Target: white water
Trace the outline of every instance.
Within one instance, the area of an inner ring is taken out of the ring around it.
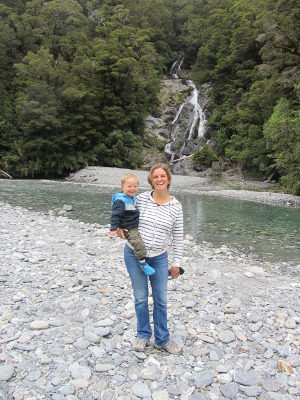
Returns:
[[[173,161],[175,156],[176,152],[172,151],[171,148],[172,143],[176,142],[178,133],[179,127],[182,122],[177,122],[184,108],[191,105],[193,109],[192,116],[187,125],[184,129],[185,135],[183,142],[180,149],[177,153],[181,156],[184,149],[187,141],[204,137],[205,131],[205,125],[206,119],[205,114],[202,108],[199,103],[199,93],[193,81],[189,80],[187,83],[190,88],[192,88],[192,93],[185,102],[180,105],[176,114],[171,124],[173,126],[171,134],[172,141],[165,146],[165,153],[171,157],[171,161]],[[181,67],[183,60],[179,62],[178,60],[173,63],[171,68],[170,73],[174,79],[179,79],[177,74]],[[197,135],[195,138],[195,130],[197,126]]]
[[[178,60],[174,61],[172,65],[170,70],[170,74],[176,79],[178,79],[178,74],[177,76],[178,71],[180,71],[182,63],[183,63],[183,59],[179,62]],[[176,73],[174,73],[174,70],[176,70]]]
[[[198,91],[196,87],[192,81],[188,81],[189,87],[190,85],[193,89],[193,93],[189,103],[193,105],[194,109],[193,114],[193,118],[189,133],[188,140],[192,140],[194,130],[197,123],[198,123],[198,136],[196,137],[203,137],[205,132],[204,126],[205,120],[205,115],[198,101]]]

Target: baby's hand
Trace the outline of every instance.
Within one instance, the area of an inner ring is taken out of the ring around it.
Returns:
[[[119,229],[119,228],[116,230],[110,230],[109,235],[112,236],[117,233],[117,232]]]

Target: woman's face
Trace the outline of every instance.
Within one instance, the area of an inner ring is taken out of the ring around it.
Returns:
[[[151,179],[154,190],[159,190],[159,191],[168,189],[168,186],[170,182],[167,175],[166,171],[162,168],[159,168],[154,170],[152,175],[152,179]]]

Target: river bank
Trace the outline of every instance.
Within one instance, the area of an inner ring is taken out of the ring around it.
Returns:
[[[214,196],[218,196],[275,205],[300,208],[300,197],[287,194],[277,193],[269,191],[273,187],[269,183],[243,179],[237,176],[226,176],[218,180],[211,177],[180,175],[172,175],[171,192],[183,192]],[[97,167],[88,167],[70,175],[67,179],[73,182],[83,182],[106,186],[119,187],[121,178],[124,173],[131,172],[135,173],[138,177],[140,182],[140,190],[149,190],[149,185],[147,181],[148,172],[139,170],[131,170],[119,168]]]
[[[299,316],[299,281],[294,279],[299,273],[299,266],[283,271],[280,265],[254,260],[225,246],[216,249],[207,243],[196,244],[190,236],[186,235],[183,267],[186,272],[180,278],[169,282],[168,303],[169,326],[175,340],[184,346],[183,356],[171,356],[149,346],[146,353],[135,353],[130,349],[135,336],[136,321],[131,286],[123,260],[123,240],[108,237],[108,226],[84,223],[53,214],[48,215],[0,203],[0,257],[1,261],[0,322],[0,399],[52,399],[57,400],[126,399],[212,399],[294,399],[300,395]]]

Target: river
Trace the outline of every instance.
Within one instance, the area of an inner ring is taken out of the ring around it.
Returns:
[[[217,246],[225,245],[236,248],[240,251],[266,261],[295,265],[300,263],[300,210],[243,201],[210,196],[178,192],[173,194],[182,202],[184,213],[185,234],[191,234],[198,243],[205,241]],[[2,180],[0,182],[0,201],[42,212],[46,212],[60,208],[64,205],[72,205],[72,210],[66,213],[67,217],[80,220],[87,223],[109,224],[111,193],[119,189],[107,188],[97,185],[64,181],[28,180]]]

